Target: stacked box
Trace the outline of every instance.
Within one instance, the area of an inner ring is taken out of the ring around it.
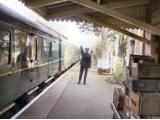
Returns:
[[[138,79],[139,75],[140,72],[142,72],[138,70],[141,66],[138,65],[149,64],[151,64],[155,62],[155,61],[152,57],[148,56],[134,55],[130,55],[129,65],[130,73],[130,77],[137,79]]]
[[[160,116],[160,93],[157,92],[160,92],[160,64],[158,64],[154,63],[154,59],[149,56],[132,55],[130,56],[129,69],[129,78],[128,76],[126,81],[125,79],[126,93],[124,98],[124,102],[123,111],[129,118],[139,118],[136,116],[141,116],[139,117],[144,118],[147,116],[153,117]]]
[[[123,113],[129,118],[139,118],[136,116],[140,116],[142,118],[148,118],[148,116],[151,118],[155,117],[160,116],[160,72],[160,64],[158,64],[154,63],[154,59],[149,56],[143,56],[135,55],[131,55],[130,58],[131,56],[128,69],[129,67],[129,76],[127,76],[127,80],[125,81],[124,82],[125,88],[126,86],[123,104]]]
[[[133,67],[131,66],[135,63],[154,63],[155,61],[151,56],[137,55],[130,55],[129,67]]]
[[[130,103],[131,111],[136,114],[139,115],[139,108],[140,98],[138,94],[138,93],[135,92],[131,90],[129,90],[129,95],[131,103],[130,101]]]
[[[141,93],[141,95],[140,100],[141,98],[140,103],[140,115],[145,116],[160,116],[160,93]]]
[[[160,79],[160,64],[152,63],[144,63],[146,64],[142,63],[144,64],[140,63],[133,63],[133,66],[131,68],[131,77],[134,79]]]
[[[139,112],[139,95],[130,89],[126,89],[124,92],[123,88],[115,88],[114,90],[113,99],[113,103],[117,110],[118,112],[119,110],[122,114],[123,111],[123,115],[127,117],[125,118],[131,118],[132,115],[132,118],[137,118],[137,116]]]
[[[124,101],[124,108],[123,108],[125,113],[127,114],[125,115],[131,115],[132,114],[139,115],[139,108],[140,98],[138,94],[138,93],[135,92],[130,89],[128,89],[128,91],[126,93]]]
[[[129,97],[126,95],[125,94],[124,99],[123,111],[127,117],[130,117],[131,112],[130,103],[131,105],[130,101],[131,102]]]
[[[148,80],[143,79],[139,80],[132,80],[130,86],[134,91],[139,92],[160,92],[160,80],[156,79],[158,80]]]

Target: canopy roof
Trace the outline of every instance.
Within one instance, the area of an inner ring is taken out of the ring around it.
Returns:
[[[159,0],[20,0],[20,1],[24,2],[27,6],[34,10],[42,16],[48,20],[66,20],[83,21],[83,20],[95,22],[97,24],[109,27],[110,28],[118,31],[136,39],[146,42],[148,42],[148,40],[142,36],[139,36],[133,33],[128,31],[128,29],[132,28],[133,29],[141,29],[149,32],[153,34],[160,35],[160,28],[157,27],[160,20],[158,19],[157,19],[159,14],[157,12],[158,10],[153,5]]]

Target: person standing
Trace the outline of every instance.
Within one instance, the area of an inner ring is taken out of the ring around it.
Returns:
[[[80,63],[80,71],[78,84],[80,84],[83,73],[84,69],[85,71],[84,76],[84,80],[83,84],[86,84],[86,79],[88,71],[88,70],[91,66],[91,55],[89,53],[89,48],[85,48],[85,52],[84,53],[83,49],[81,45],[80,49],[82,57]]]

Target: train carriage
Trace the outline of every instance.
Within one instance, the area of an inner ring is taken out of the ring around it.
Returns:
[[[65,69],[71,66],[71,65],[79,60],[79,52],[74,52],[79,50],[75,47],[70,47],[72,46],[60,38],[65,37],[58,33],[38,22],[35,23],[20,15],[11,11],[9,8],[7,8],[0,4],[0,97],[0,109],[1,109],[21,96],[37,86],[51,77],[53,77],[56,73]],[[76,56],[73,61],[71,56]]]

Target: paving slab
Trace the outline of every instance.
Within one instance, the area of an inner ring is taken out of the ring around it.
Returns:
[[[19,117],[18,115],[18,119],[43,119],[47,118],[48,115],[52,109],[53,109],[57,102],[60,97],[64,91],[69,82],[72,78],[73,75],[74,77],[75,71],[76,70],[73,70],[74,67],[70,70],[60,78],[58,80],[55,84],[53,83],[49,89],[42,95],[30,106],[25,110],[24,111]]]
[[[103,75],[101,75],[97,74],[97,72],[93,70],[89,71],[87,78],[87,85],[80,84],[77,84],[79,72],[79,68],[67,86],[61,97],[54,107],[50,112],[47,118],[54,119],[106,119],[110,118],[111,119],[113,114],[111,109],[110,105],[112,101],[113,96],[113,92],[115,85],[110,84],[105,81],[106,77]]]
[[[47,119],[45,118],[52,119],[105,119],[112,118],[113,113],[112,112],[111,108],[111,104],[113,96],[113,92],[115,85],[107,83],[105,75],[99,75],[96,71],[96,69],[90,69],[87,78],[87,84],[85,85],[81,84],[77,84],[78,79],[79,75],[79,65],[76,65],[55,84],[49,89],[37,100],[27,109],[17,118],[22,119]]]

